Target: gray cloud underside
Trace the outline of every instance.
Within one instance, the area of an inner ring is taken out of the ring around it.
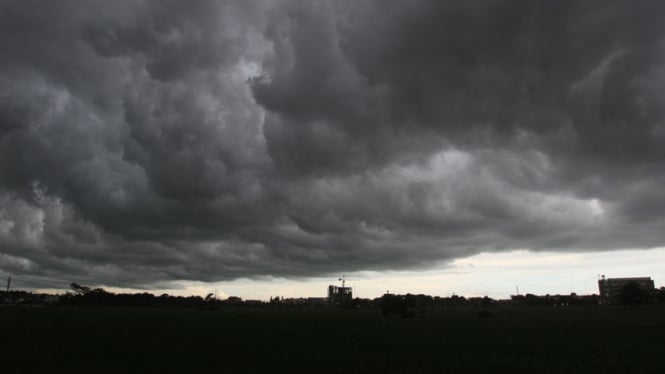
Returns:
[[[74,281],[141,288],[174,280],[215,280],[262,276],[309,276],[364,270],[417,268],[481,252],[525,248],[536,250],[593,250],[652,247],[665,245],[665,61],[665,4],[659,1],[609,1],[602,4],[572,1],[224,1],[9,1],[0,1],[0,271],[19,275],[31,286],[62,286]]]

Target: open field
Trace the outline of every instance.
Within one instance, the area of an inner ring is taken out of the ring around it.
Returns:
[[[212,368],[211,372],[366,372],[526,372],[665,372],[665,308],[647,307],[641,309],[588,307],[500,307],[490,308],[491,316],[479,317],[479,309],[465,309],[436,313],[426,317],[403,319],[396,317],[382,318],[378,311],[355,311],[312,309],[299,310],[235,309],[212,311],[177,309],[66,308],[0,307],[0,355],[3,373],[46,372],[205,372]]]

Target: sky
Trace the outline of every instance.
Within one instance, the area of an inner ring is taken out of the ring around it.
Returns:
[[[506,296],[515,293],[594,293],[598,276],[652,276],[659,287],[665,276],[665,202],[665,4],[658,0],[605,2],[485,0],[473,1],[267,1],[72,1],[0,0],[0,277],[11,275],[16,288],[62,290],[73,282],[116,290],[168,291],[177,294],[216,292],[248,298],[324,296],[326,286],[346,274],[359,297],[375,297],[384,292]]]

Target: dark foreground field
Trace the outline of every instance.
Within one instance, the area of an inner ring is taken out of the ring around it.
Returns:
[[[665,308],[542,308],[494,307],[489,315],[479,316],[479,309],[465,309],[435,313],[429,316],[405,319],[397,317],[382,318],[377,311],[282,310],[222,310],[218,311],[153,309],[2,307],[0,311],[0,373],[50,372],[221,372],[311,373],[328,372],[350,373],[363,372],[391,373],[448,372],[644,372],[665,373]]]

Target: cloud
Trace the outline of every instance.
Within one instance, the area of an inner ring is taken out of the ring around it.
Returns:
[[[367,0],[348,4],[329,2],[200,1],[193,4],[172,1],[72,2],[0,1],[0,196],[0,271],[20,274],[34,287],[59,287],[73,281],[125,287],[149,287],[177,280],[211,281],[264,276],[314,276],[338,272],[421,268],[483,252],[519,249],[570,251],[662,246],[665,130],[663,79],[664,35],[660,24],[665,8],[658,2],[644,2],[635,7],[616,0],[601,8],[575,2],[437,1],[388,2]]]

